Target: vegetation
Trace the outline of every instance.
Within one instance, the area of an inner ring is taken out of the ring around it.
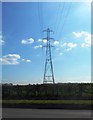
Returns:
[[[21,104],[30,104],[28,105],[33,104],[74,104],[78,105],[82,104],[83,105],[87,105],[85,104],[89,105],[93,104],[93,101],[87,100],[3,100],[3,104],[11,104],[9,105],[14,104],[16,105]]]
[[[37,102],[45,103],[50,102],[54,103],[56,102],[54,101],[45,101],[47,100],[60,100],[56,101],[57,103],[64,102],[64,103],[67,102],[73,102],[72,100],[89,100],[93,99],[93,90],[92,92],[93,84],[91,83],[61,83],[63,84],[59,83],[61,84],[45,84],[29,85],[31,84],[27,85],[20,85],[4,84],[2,86],[2,99],[4,100],[22,100],[20,101],[15,101],[18,102],[24,102],[24,101],[25,100],[29,100],[25,102],[29,102],[34,103],[34,102],[39,103]],[[34,101],[32,100],[46,100],[44,101]],[[82,103],[82,101],[77,101],[80,103]],[[65,101],[64,100],[69,100],[71,101]],[[76,101],[74,101],[74,102],[75,104],[76,102]],[[90,101],[86,101],[87,103]],[[63,100],[64,101],[62,101],[59,101],[61,100]],[[14,101],[10,102],[12,103]],[[83,102],[84,104],[84,101]]]

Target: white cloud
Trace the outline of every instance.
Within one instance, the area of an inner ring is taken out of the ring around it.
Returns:
[[[42,45],[37,45],[33,47],[35,48],[34,49],[42,48]]]
[[[82,40],[81,47],[90,47],[92,43],[91,42],[91,34],[87,32],[83,31],[81,32],[73,32],[74,36],[78,39]]]
[[[38,42],[42,42],[42,39],[38,39]]]
[[[27,59],[22,59],[22,61],[27,62],[31,62],[31,60]]]
[[[47,43],[47,39],[38,39],[38,43],[39,42]]]
[[[35,41],[34,40],[33,38],[28,38],[30,39],[25,39],[20,42],[23,44],[31,44]]]
[[[43,43],[47,43],[47,39],[43,39]]]
[[[0,46],[4,45],[5,41],[4,42],[3,37],[0,32]]]
[[[25,59],[22,59],[22,61],[25,61]]]
[[[47,43],[47,39],[38,39],[38,43],[39,42]]]
[[[85,43],[82,43],[81,46],[82,48],[87,47],[89,47],[89,45]]]
[[[19,64],[18,60],[21,58],[20,55],[16,54],[10,54],[6,55],[1,58],[0,59],[0,63],[8,65],[14,65]]]
[[[64,43],[61,45],[59,46],[64,47],[74,48],[78,46],[76,45],[78,44],[70,42],[68,43],[64,42],[66,43]]]
[[[64,50],[67,51],[67,52],[72,50],[73,48],[77,47],[77,44],[75,43],[70,42],[66,44],[67,46],[68,47]]]
[[[19,64],[19,61],[18,60],[26,62],[31,62],[31,60],[27,59],[21,59],[20,55],[16,54],[9,54],[7,55],[1,57],[3,58],[0,58],[0,63],[6,65],[15,65]]]
[[[64,47],[68,44],[66,42],[62,44],[61,47]]]
[[[70,48],[64,49],[67,51],[71,51],[72,50],[71,46]]]
[[[34,46],[34,49],[38,49],[39,48],[38,44],[37,46]]]
[[[82,35],[82,33],[80,32],[73,32],[73,34],[74,34],[76,38],[80,38]]]
[[[54,44],[55,45],[59,45],[59,41],[54,41],[53,45]]]
[[[26,59],[26,62],[30,62],[32,61],[28,59],[27,61]]]
[[[73,48],[77,47],[77,44],[72,42],[68,42],[67,44],[66,42],[60,45],[61,48],[65,47],[64,51],[71,51]]]
[[[74,48],[78,45],[75,43],[71,43],[71,42],[66,45],[71,48]]]
[[[61,51],[59,54],[60,56],[64,54],[62,53]]]

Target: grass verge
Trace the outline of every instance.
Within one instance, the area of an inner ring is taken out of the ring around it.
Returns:
[[[24,104],[72,104],[75,105],[73,104],[80,105],[89,105],[93,104],[93,100],[2,100],[2,104],[19,104],[17,105]]]

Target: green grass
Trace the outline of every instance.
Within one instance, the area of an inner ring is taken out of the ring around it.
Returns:
[[[93,104],[93,101],[89,100],[2,100],[2,103],[5,104],[84,104],[89,105]]]

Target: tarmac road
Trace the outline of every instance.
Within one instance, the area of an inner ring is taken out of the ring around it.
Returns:
[[[62,110],[58,109],[24,109],[16,108],[18,109],[14,108],[3,108],[2,111],[3,118],[91,118],[92,114],[92,111],[90,110],[64,110],[60,109]]]

